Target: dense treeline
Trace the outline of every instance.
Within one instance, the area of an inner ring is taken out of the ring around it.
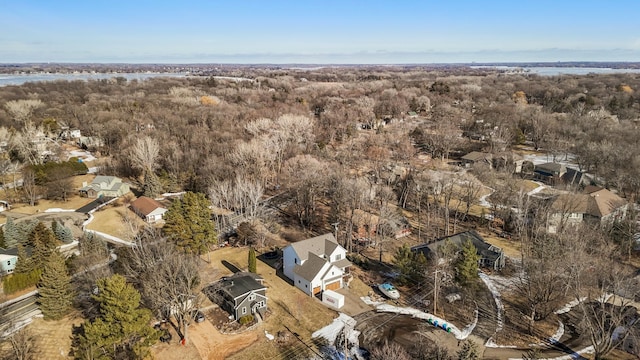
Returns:
[[[99,171],[107,175],[120,175],[137,184],[140,191],[152,197],[164,192],[193,191],[172,206],[164,231],[188,254],[206,254],[216,234],[236,225],[238,241],[261,248],[275,232],[288,240],[296,240],[271,219],[274,208],[262,202],[269,194],[278,196],[286,214],[303,230],[322,231],[333,230],[349,252],[362,245],[351,240],[376,240],[380,256],[395,253],[395,264],[407,283],[422,282],[439,294],[441,285],[427,273],[451,273],[452,289],[475,288],[478,260],[470,243],[443,255],[445,265],[410,254],[409,247],[394,241],[410,226],[417,242],[432,240],[491,219],[501,218],[522,244],[522,272],[517,291],[521,300],[518,316],[529,323],[514,330],[533,332],[536,322],[546,320],[563,301],[595,289],[594,294],[580,309],[594,331],[596,320],[613,318],[610,311],[589,308],[602,293],[622,289],[636,292],[637,286],[621,282],[630,280],[629,267],[621,263],[631,255],[634,213],[612,224],[562,229],[552,236],[544,231],[549,214],[544,207],[533,203],[507,163],[515,146],[546,152],[550,160],[571,158],[584,170],[594,175],[594,181],[635,201],[640,188],[639,103],[640,76],[634,74],[543,77],[475,69],[358,68],[290,70],[245,67],[224,75],[238,78],[161,78],[140,82],[116,78],[111,80],[35,83],[0,88],[0,135],[8,140],[4,164],[23,164],[23,192],[27,193],[31,184],[50,184],[49,196],[65,199],[71,185],[64,176],[52,177],[50,169],[81,165],[56,163],[41,158],[30,140],[38,133],[55,134],[68,127],[100,140],[85,145],[109,162]],[[187,279],[195,279],[195,258],[173,256],[160,273],[157,267],[145,267],[150,256],[176,253],[174,245],[159,241],[159,234],[146,234],[154,238],[147,253],[130,253],[123,272],[141,291],[141,301],[158,316],[167,314],[166,303],[179,303],[182,295],[197,288],[195,281],[175,290],[175,299],[167,300],[164,280],[181,269]],[[447,163],[474,149],[489,152],[506,164],[490,168],[480,165],[468,172]],[[491,190],[491,217],[475,214],[476,224],[470,224],[471,210],[487,187]],[[8,221],[4,233],[5,242],[16,244],[33,231]],[[51,294],[65,287],[63,270],[50,280]],[[215,232],[209,222],[209,204],[216,208]],[[598,354],[606,354],[614,346],[596,343]],[[189,221],[196,204],[202,221]],[[199,243],[182,241],[198,230]],[[620,314],[615,323],[627,323],[627,314]],[[178,326],[186,332],[185,315]],[[608,269],[594,275],[592,268]],[[192,223],[208,225],[196,230]],[[405,211],[413,214],[410,224]],[[607,325],[608,334],[616,327]]]

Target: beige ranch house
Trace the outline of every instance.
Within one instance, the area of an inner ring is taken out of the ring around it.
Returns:
[[[129,185],[123,182],[120,178],[113,176],[96,176],[92,182],[88,185],[85,184],[80,190],[80,194],[89,198],[111,197],[116,198],[122,196],[130,191]]]

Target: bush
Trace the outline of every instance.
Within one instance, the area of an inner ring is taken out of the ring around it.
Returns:
[[[3,289],[5,294],[11,294],[30,287],[35,285],[39,282],[41,275],[42,271],[38,268],[27,273],[16,273],[9,277],[6,277],[3,282]]]
[[[253,315],[244,315],[246,316],[242,316],[239,320],[239,323],[242,325],[246,325],[251,323],[255,320],[254,319]]]

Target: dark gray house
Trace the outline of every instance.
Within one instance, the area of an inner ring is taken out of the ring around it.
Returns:
[[[263,317],[267,307],[266,287],[262,283],[262,278],[257,275],[252,273],[240,272],[228,277],[224,277],[220,282],[219,290],[222,296],[222,303],[220,304],[222,308],[233,315],[236,320],[244,316],[249,315],[255,316],[257,314]]]
[[[481,267],[491,268],[495,270],[501,270],[505,265],[505,257],[502,249],[498,247],[485,242],[483,238],[477,233],[474,230],[459,233],[446,237],[441,238],[433,242],[412,247],[410,251],[417,252],[422,252],[427,258],[433,255],[441,245],[448,241],[455,245],[460,246],[468,240],[470,240],[478,252],[476,253],[481,256],[477,264]]]
[[[558,184],[562,182],[562,178],[567,172],[567,167],[563,164],[552,162],[548,162],[550,163],[546,163],[535,165],[534,170],[534,178],[543,182],[550,185],[554,185]]]

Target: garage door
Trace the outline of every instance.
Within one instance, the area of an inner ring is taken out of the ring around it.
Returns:
[[[325,286],[326,290],[337,290],[341,288],[340,284],[340,280],[330,283]]]
[[[318,287],[314,287],[313,289],[313,293],[314,295],[318,294],[321,290],[321,288],[319,285]]]

